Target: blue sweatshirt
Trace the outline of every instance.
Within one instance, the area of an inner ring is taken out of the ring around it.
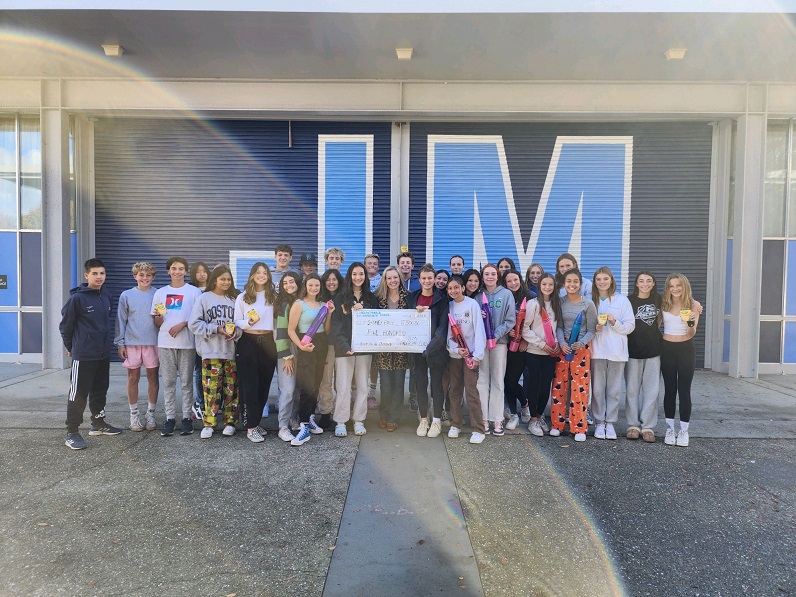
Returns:
[[[86,283],[70,291],[70,297],[62,309],[62,319],[59,328],[65,346],[74,360],[100,360],[109,358],[112,345],[114,327],[111,317],[112,298],[109,292],[103,288],[97,289],[90,289]]]

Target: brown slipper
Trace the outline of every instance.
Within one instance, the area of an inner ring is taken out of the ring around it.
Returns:
[[[644,442],[651,443],[655,443],[656,440],[654,432],[652,429],[644,429],[641,433],[642,438]]]
[[[627,429],[626,435],[627,439],[635,440],[640,438],[640,430],[638,427],[632,426]]]
[[[386,420],[380,420],[379,423],[379,428],[380,428],[384,429],[388,427],[388,424]]]
[[[386,426],[386,428],[388,432],[395,432],[398,426],[396,423],[387,423]]]

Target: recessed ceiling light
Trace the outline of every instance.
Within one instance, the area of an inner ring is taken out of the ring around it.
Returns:
[[[687,50],[686,48],[670,48],[665,52],[665,56],[667,61],[676,60],[683,60]]]
[[[103,44],[102,47],[106,56],[113,57],[120,57],[124,52],[124,48],[117,44]]]
[[[398,60],[403,61],[408,61],[412,59],[413,53],[413,48],[395,48],[396,55]]]

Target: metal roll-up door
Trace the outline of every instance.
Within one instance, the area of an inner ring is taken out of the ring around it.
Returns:
[[[654,272],[662,289],[667,273],[678,271],[690,278],[695,297],[704,304],[706,295],[708,222],[712,131],[707,122],[679,123],[412,123],[410,138],[410,247],[419,260],[431,258],[436,266],[447,268],[450,255],[464,254],[467,268],[511,256],[520,268],[538,260],[547,269],[554,269],[556,256],[568,250],[580,256],[581,270],[590,280],[595,268],[608,264],[624,290],[629,291],[636,273],[643,268]],[[701,329],[697,336],[697,362],[701,367],[704,359],[704,335]]]
[[[319,222],[319,147],[340,140],[358,142],[368,150],[327,152],[338,156],[327,169],[328,178],[322,186],[336,188],[338,201],[350,182],[352,196],[366,186],[372,198],[372,251],[389,254],[390,208],[390,123],[339,123],[270,121],[146,119],[100,119],[95,126],[96,254],[108,263],[110,289],[116,294],[131,286],[130,264],[143,260],[153,261],[159,269],[155,286],[169,283],[163,267],[171,255],[182,255],[190,262],[229,263],[231,252],[262,253],[272,259],[275,244],[290,243],[294,250],[293,268],[298,268],[298,255],[303,252],[318,253],[321,226],[333,240],[332,232],[346,226],[354,233],[364,235],[364,210],[341,210],[330,205],[325,222]],[[370,171],[361,163],[367,154],[371,158]],[[353,254],[346,261],[363,258],[364,254]]]

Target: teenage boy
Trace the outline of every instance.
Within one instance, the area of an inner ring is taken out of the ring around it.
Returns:
[[[300,258],[299,266],[302,274],[305,277],[313,273],[317,273],[317,257],[315,253],[303,253]]]
[[[418,278],[412,278],[412,272],[414,265],[414,255],[410,252],[406,251],[399,254],[396,258],[397,267],[401,276],[402,281],[407,292],[412,292],[421,288]]]
[[[381,280],[381,275],[379,272],[379,263],[380,263],[378,254],[372,253],[365,256],[364,265],[369,279],[370,289],[374,293]]]
[[[159,363],[157,347],[158,331],[150,314],[155,292],[151,285],[157,270],[153,263],[145,262],[137,262],[132,267],[133,278],[137,281],[137,286],[125,291],[120,296],[117,311],[115,343],[123,365],[127,370],[127,395],[130,412],[130,429],[137,432],[156,429],[156,424],[154,415],[159,389],[158,367]],[[147,406],[145,427],[141,420],[138,407],[140,371],[142,366],[146,368],[147,386]]]
[[[70,291],[70,296],[62,310],[62,319],[59,328],[68,356],[72,357],[71,381],[67,406],[65,446],[75,450],[85,449],[88,445],[78,432],[87,403],[91,413],[90,436],[109,435],[119,435],[122,430],[111,425],[105,421],[105,410],[109,378],[110,356],[113,334],[113,324],[111,318],[111,295],[103,287],[106,277],[106,269],[101,259],[93,258],[84,263],[84,276],[86,282]]]
[[[186,284],[184,279],[188,270],[187,261],[181,257],[171,257],[165,265],[171,280],[171,284],[157,290],[152,301],[150,312],[158,329],[158,355],[164,387],[164,407],[166,414],[166,420],[161,431],[161,436],[173,436],[176,424],[177,378],[179,374],[182,397],[182,407],[181,436],[193,433],[191,410],[194,401],[193,394],[193,375],[195,356],[195,338],[188,328],[188,322],[194,303],[202,293],[197,287]]]
[[[460,255],[455,255],[450,258],[450,263],[451,275],[459,275],[461,276],[464,269],[464,258]]]
[[[287,244],[280,244],[276,246],[274,254],[275,255],[276,267],[271,272],[272,281],[278,292],[279,285],[285,272],[289,271],[289,266],[291,259],[292,261],[293,250],[291,246]]]
[[[325,263],[326,269],[333,269],[340,270],[345,258],[345,253],[339,247],[331,247],[326,250],[324,254]]]

